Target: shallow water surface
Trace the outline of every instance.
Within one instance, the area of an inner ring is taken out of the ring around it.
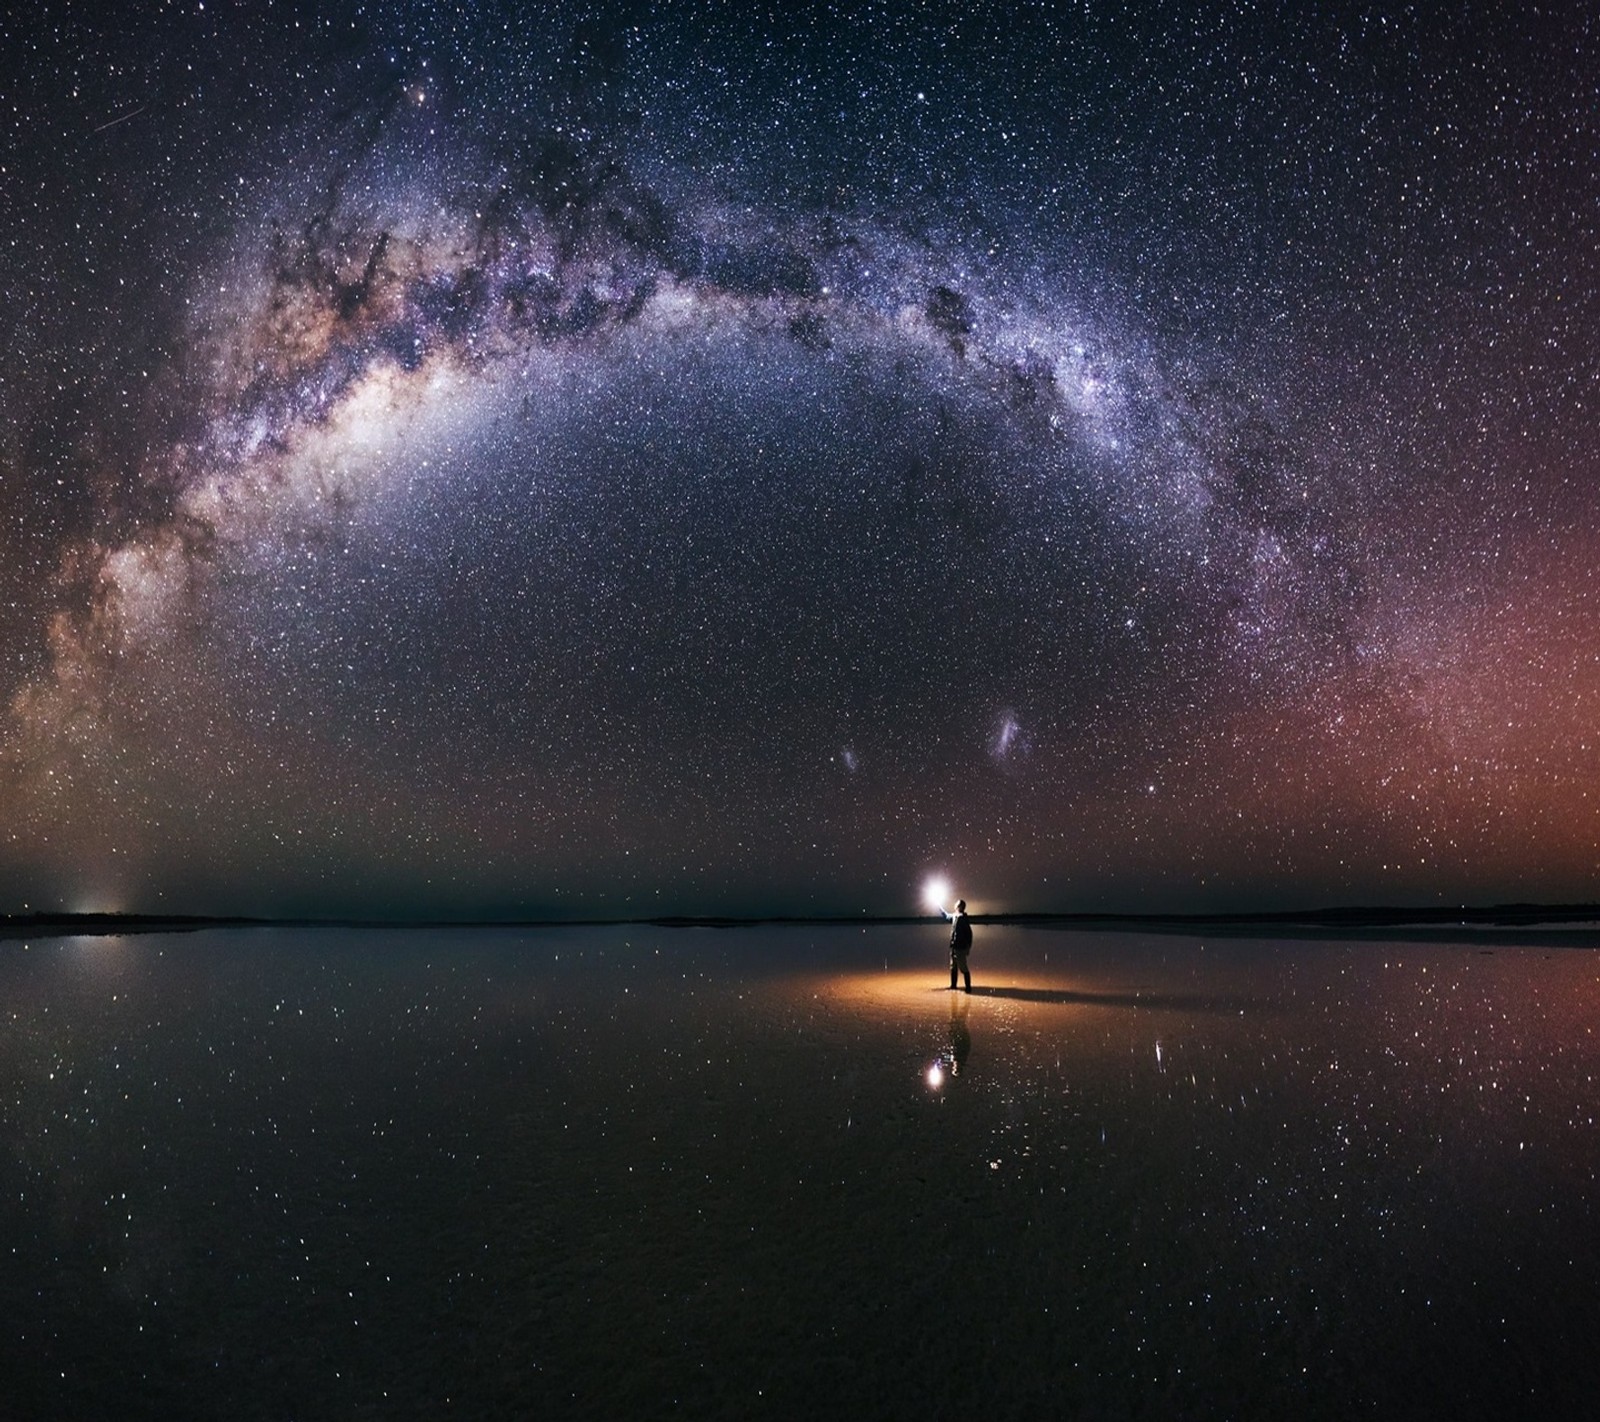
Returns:
[[[826,1408],[845,1415],[1175,1417],[1587,1415],[1600,1377],[1597,1212],[1600,956],[1568,947],[1147,937],[1035,929],[979,929],[972,994],[949,993],[938,927],[239,932],[0,943],[0,1243],[5,1416],[209,1418],[759,1416]]]

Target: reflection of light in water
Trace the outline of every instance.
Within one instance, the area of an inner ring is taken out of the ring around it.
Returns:
[[[929,1086],[936,1089],[942,1085],[944,1078],[944,1071],[941,1063],[936,1061],[929,1068],[927,1072],[927,1079]]]

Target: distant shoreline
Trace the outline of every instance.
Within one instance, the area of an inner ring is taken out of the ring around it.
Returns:
[[[1508,929],[1567,928],[1569,941],[1575,925],[1593,924],[1592,942],[1600,947],[1600,904],[1552,905],[1513,903],[1487,906],[1431,907],[1369,906],[1231,913],[1027,913],[974,915],[975,924],[1110,932],[1215,933],[1230,936],[1257,936],[1297,931],[1317,937],[1397,930],[1431,937],[1457,929]],[[938,915],[702,916],[684,915],[625,918],[570,919],[394,920],[351,918],[274,918],[188,915],[38,913],[0,916],[0,940],[32,937],[111,936],[227,929],[293,928],[414,929],[623,927],[706,928],[747,928],[767,926],[888,926],[939,922]]]

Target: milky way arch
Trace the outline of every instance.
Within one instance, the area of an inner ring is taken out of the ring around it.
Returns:
[[[65,550],[45,669],[14,696],[5,735],[20,854],[61,879],[91,860],[90,895],[118,902],[157,881],[218,904],[291,901],[570,907],[762,903],[893,906],[905,882],[934,862],[988,877],[998,904],[1177,890],[1224,893],[1259,856],[1327,893],[1364,857],[1438,850],[1503,787],[1477,781],[1494,714],[1458,712],[1449,693],[1464,673],[1459,637],[1415,616],[1417,593],[1341,431],[1319,440],[1280,407],[1263,372],[1156,337],[1103,296],[1082,298],[1067,273],[883,214],[747,203],[656,162],[645,182],[621,151],[582,128],[548,120],[488,143],[438,129],[427,86],[380,85],[237,231],[230,255],[192,280],[183,348],[147,387],[149,444],[88,537]]]

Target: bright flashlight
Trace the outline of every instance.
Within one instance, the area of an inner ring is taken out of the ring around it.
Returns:
[[[950,886],[948,880],[942,877],[936,877],[927,881],[924,887],[923,895],[924,903],[929,907],[942,908],[950,893]]]

